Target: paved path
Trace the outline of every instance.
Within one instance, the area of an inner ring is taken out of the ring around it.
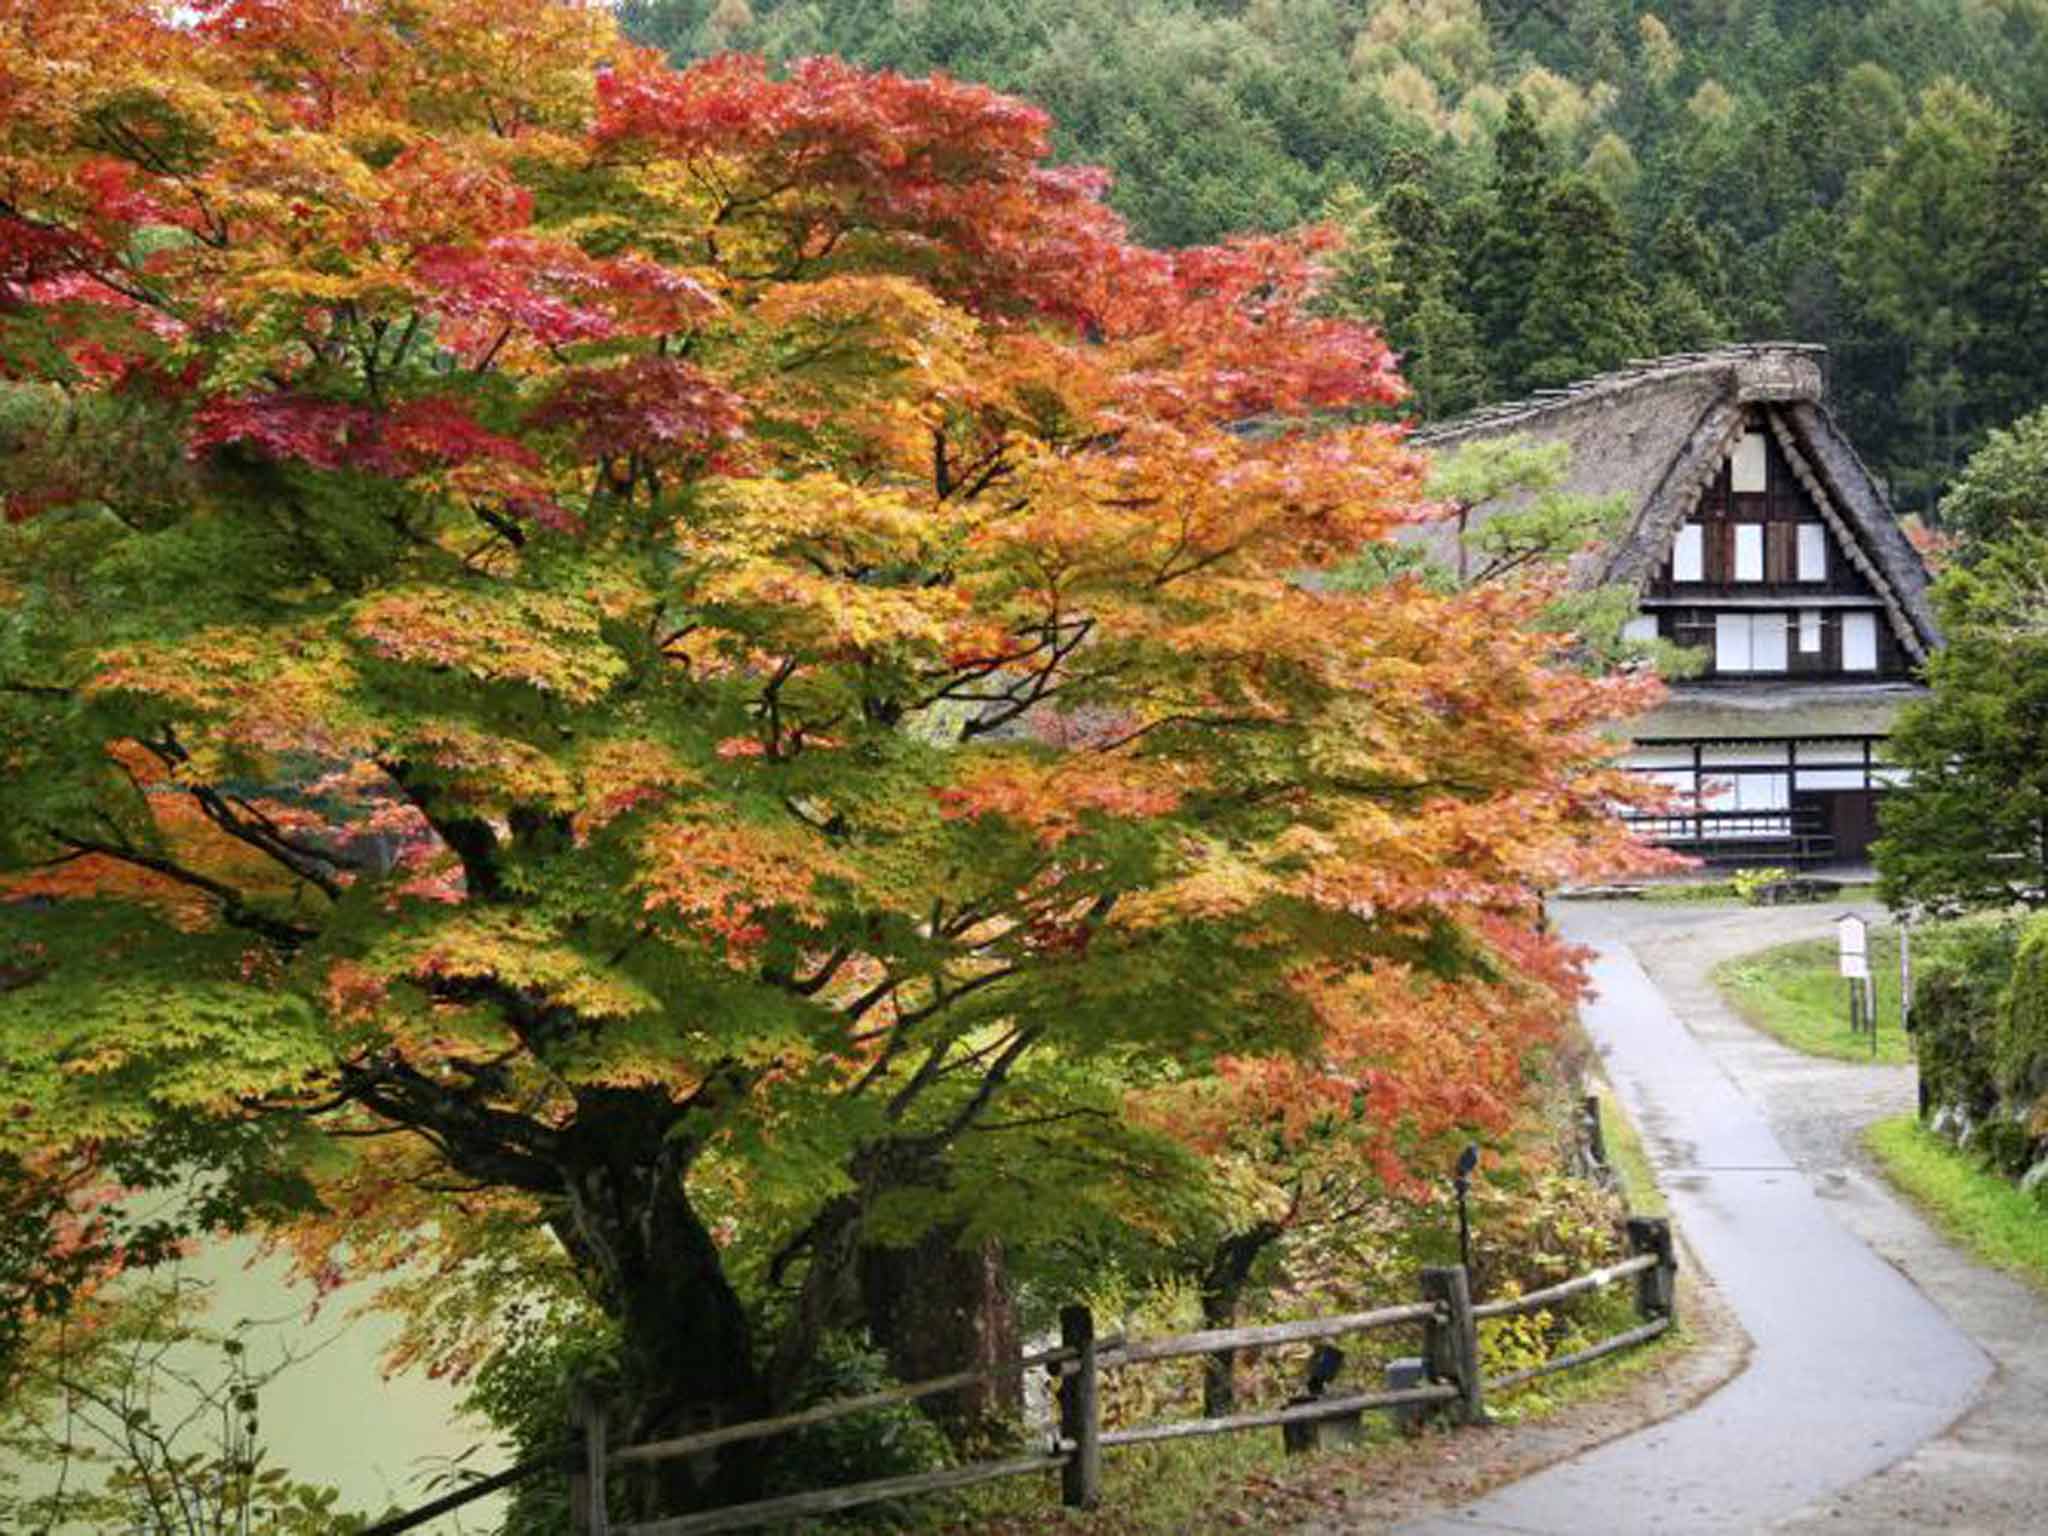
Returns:
[[[1514,1485],[1466,1509],[1402,1527],[1412,1536],[1460,1532],[1547,1533],[1703,1533],[1761,1531],[1873,1476],[1947,1429],[1974,1399],[1992,1372],[1991,1359],[1904,1277],[1835,1219],[1827,1169],[1820,1189],[1789,1153],[1758,1100],[1748,1095],[1702,1039],[1687,1029],[1629,947],[1645,924],[1701,920],[1591,904],[1560,909],[1568,933],[1601,949],[1593,975],[1600,994],[1583,1013],[1617,1091],[1643,1131],[1680,1227],[1756,1344],[1750,1367],[1731,1384],[1686,1413]],[[1771,932],[1749,938],[1748,948],[1825,925],[1831,911],[1770,914]],[[1911,1087],[1895,1070],[1878,1069],[1861,1089],[1881,1101]],[[1746,1051],[1792,1056],[1735,1024]],[[1675,968],[1703,986],[1703,954],[1696,950]]]
[[[2035,1536],[2048,1531],[2048,1302],[2015,1279],[1976,1263],[1932,1231],[1877,1172],[1860,1141],[1865,1124],[1914,1108],[1912,1069],[1862,1066],[1816,1059],[1784,1050],[1735,1019],[1707,978],[1713,961],[1830,927],[1834,908],[1806,909],[1788,926],[1788,914],[1724,908],[1695,912],[1645,906],[1623,920],[1632,949],[1670,1004],[1751,1097],[1763,1105],[1774,1129],[1844,1226],[1907,1276],[1993,1358],[1996,1373],[1960,1420],[1884,1472],[1823,1496],[1770,1528],[1787,1536],[1827,1532],[1875,1536],[1938,1531],[1947,1536]]]

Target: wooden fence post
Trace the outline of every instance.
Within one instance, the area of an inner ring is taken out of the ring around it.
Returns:
[[[1665,1218],[1631,1217],[1628,1222],[1628,1237],[1634,1254],[1654,1254],[1658,1264],[1637,1274],[1637,1302],[1639,1313],[1647,1320],[1663,1317],[1676,1321],[1675,1252],[1670,1224]]]
[[[587,1386],[577,1386],[571,1396],[570,1425],[582,1438],[581,1470],[570,1475],[569,1510],[572,1536],[607,1536],[609,1529],[606,1492],[606,1467],[609,1454],[605,1407],[594,1390]]]
[[[1062,1470],[1062,1503],[1069,1508],[1092,1509],[1099,1503],[1101,1474],[1100,1409],[1096,1348],[1092,1312],[1084,1305],[1062,1307],[1060,1315],[1062,1346],[1078,1353],[1060,1382],[1061,1437],[1074,1445]]]
[[[1431,1381],[1453,1381],[1460,1389],[1460,1397],[1452,1407],[1458,1422],[1478,1425],[1487,1422],[1483,1403],[1476,1320],[1473,1314],[1467,1270],[1462,1265],[1424,1268],[1421,1273],[1421,1297],[1440,1308],[1442,1316],[1425,1324],[1425,1367]]]

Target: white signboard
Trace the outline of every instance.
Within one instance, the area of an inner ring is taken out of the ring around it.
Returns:
[[[1838,935],[1838,969],[1841,977],[1867,979],[1869,975],[1868,963],[1867,924],[1863,919],[1852,914],[1847,914],[1837,919]]]

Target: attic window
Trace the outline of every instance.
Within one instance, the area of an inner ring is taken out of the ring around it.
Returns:
[[[1731,457],[1731,490],[1736,493],[1761,493],[1767,490],[1767,464],[1764,435],[1758,430],[1745,431],[1737,443]]]
[[[1828,579],[1826,530],[1821,523],[1803,522],[1797,525],[1797,560],[1798,580],[1802,582],[1820,582]]]
[[[1680,528],[1673,550],[1672,561],[1672,579],[1676,582],[1698,582],[1704,580],[1703,529],[1699,523],[1687,523]]]
[[[1758,523],[1734,525],[1734,580],[1744,582],[1761,582],[1764,578],[1764,526]]]
[[[1847,671],[1874,671],[1878,668],[1876,615],[1865,612],[1853,612],[1844,615],[1842,623],[1842,670]]]

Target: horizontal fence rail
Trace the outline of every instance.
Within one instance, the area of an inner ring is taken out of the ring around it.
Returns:
[[[1616,1264],[1546,1288],[1514,1297],[1476,1305],[1472,1308],[1475,1319],[1482,1320],[1504,1316],[1524,1314],[1603,1287],[1623,1278],[1654,1268],[1659,1262],[1655,1254],[1642,1254]]]
[[[1656,1337],[1672,1327],[1672,1318],[1664,1317],[1636,1327],[1580,1351],[1497,1377],[1486,1377],[1485,1386],[1490,1389],[1505,1390],[1541,1377],[1585,1364]]]
[[[607,1464],[612,1467],[657,1463],[697,1454],[720,1447],[764,1438],[831,1421],[875,1408],[908,1402],[1027,1371],[1038,1366],[1056,1367],[1074,1360],[1074,1351],[1057,1348],[1026,1355],[1014,1362],[990,1368],[965,1371],[879,1390],[854,1398],[842,1399],[771,1419],[754,1421],[619,1449],[609,1454]]]
[[[919,1494],[954,1490],[1006,1478],[1056,1470],[1065,1464],[1070,1453],[1055,1453],[900,1476],[783,1497],[712,1511],[638,1524],[609,1526],[611,1536],[700,1536],[806,1516],[834,1513],[866,1504]]]
[[[1440,1319],[1441,1311],[1434,1303],[1425,1302],[1388,1307],[1366,1312],[1233,1329],[1214,1330],[1101,1346],[1097,1356],[1098,1367],[1103,1369],[1214,1353],[1227,1349],[1266,1347],[1314,1341],[1408,1323]]]
[[[1459,1386],[1447,1384],[1318,1399],[1296,1406],[1209,1419],[1178,1421],[1107,1432],[1100,1436],[1100,1444],[1107,1448],[1145,1444],[1231,1432],[1244,1429],[1321,1421],[1373,1409],[1442,1403],[1456,1400],[1462,1394]]]
[[[361,1536],[398,1536],[422,1527],[440,1516],[547,1472],[565,1470],[577,1452],[566,1449],[526,1459],[497,1473],[479,1479],[421,1506],[368,1527]]]
[[[1461,1423],[1485,1422],[1484,1394],[1580,1366],[1653,1339],[1671,1329],[1676,1319],[1674,1246],[1666,1221],[1637,1218],[1627,1224],[1632,1257],[1525,1295],[1474,1304],[1463,1266],[1426,1269],[1420,1275],[1421,1300],[1367,1311],[1240,1328],[1207,1330],[1147,1339],[1095,1338],[1093,1315],[1083,1306],[1061,1312],[1061,1344],[994,1367],[959,1372],[818,1405],[789,1414],[616,1449],[607,1445],[605,1413],[587,1391],[578,1393],[574,1415],[584,1446],[571,1486],[572,1531],[578,1536],[704,1536],[1016,1477],[1058,1472],[1067,1506],[1092,1509],[1101,1498],[1101,1461],[1104,1451],[1276,1426],[1289,1430],[1378,1410],[1435,1411]],[[799,1493],[631,1524],[611,1524],[606,1509],[607,1474],[668,1462],[1015,1375],[1041,1368],[1057,1381],[1058,1429],[1043,1452]],[[1311,1396],[1275,1409],[1104,1430],[1099,1392],[1101,1372],[1149,1363],[1306,1343],[1419,1323],[1422,1330],[1422,1385],[1338,1396]],[[1498,1377],[1481,1376],[1478,1324],[1528,1312],[1633,1279],[1640,1324],[1568,1355]],[[558,1456],[512,1469],[522,1475],[561,1462]],[[427,1511],[415,1511],[406,1524],[377,1527],[378,1534],[411,1528]]]

